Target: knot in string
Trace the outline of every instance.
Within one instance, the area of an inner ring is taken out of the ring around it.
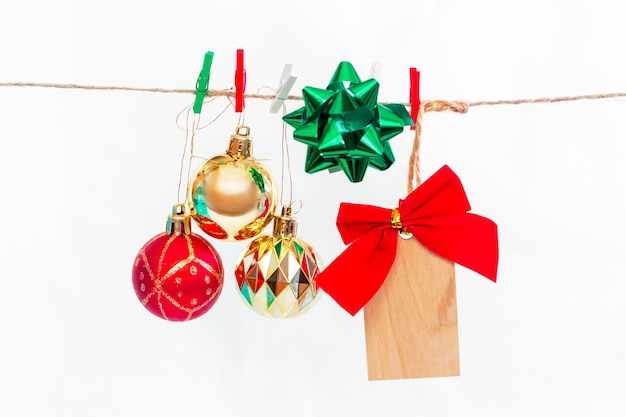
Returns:
[[[449,110],[458,113],[464,114],[468,112],[470,106],[468,102],[460,101],[431,100],[433,101],[426,101],[422,104],[424,112],[431,112],[429,111],[440,112],[447,111]]]

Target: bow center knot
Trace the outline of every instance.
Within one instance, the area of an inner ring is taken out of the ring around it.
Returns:
[[[402,223],[401,221],[399,208],[394,208],[391,213],[391,226],[393,229],[397,229],[399,234],[401,238],[405,239],[409,239],[413,236],[408,230]]]
[[[397,229],[403,229],[403,226],[401,221],[400,212],[398,208],[394,208],[391,213],[391,224],[392,228]]]

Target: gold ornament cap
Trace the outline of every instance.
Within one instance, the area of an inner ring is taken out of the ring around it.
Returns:
[[[273,231],[274,235],[279,235],[286,238],[291,238],[296,236],[297,228],[297,222],[296,218],[292,217],[292,206],[283,206],[281,212],[281,216],[275,216],[274,221],[274,227]]]
[[[250,135],[250,129],[248,126],[238,125],[233,136],[231,134],[229,146],[226,152],[228,155],[236,159],[240,159],[249,157],[252,152],[252,138],[248,135]]]
[[[191,235],[191,218],[189,213],[185,204],[175,204],[172,209],[172,213],[168,217],[166,228],[166,233],[170,235],[180,236],[183,235]]]

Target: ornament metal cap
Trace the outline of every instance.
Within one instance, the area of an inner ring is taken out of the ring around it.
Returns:
[[[280,217],[275,215],[274,222],[274,227],[273,231],[274,235],[280,235],[287,238],[295,237],[297,230],[297,219],[292,216],[292,206],[283,206],[281,212]]]
[[[191,235],[191,218],[189,213],[185,204],[175,204],[172,209],[172,214],[168,216],[166,231],[167,234],[176,236],[187,235]]]
[[[234,158],[246,158],[250,156],[252,152],[252,138],[248,135],[250,135],[250,129],[248,126],[238,125],[235,130],[235,134],[230,136],[230,143],[226,153],[230,156]]]

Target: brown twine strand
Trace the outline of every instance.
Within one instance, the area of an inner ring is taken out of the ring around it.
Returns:
[[[421,104],[415,124],[415,132],[412,150],[409,160],[409,165],[407,189],[407,194],[409,194],[421,184],[420,167],[419,150],[421,142],[422,118],[425,103]]]
[[[196,89],[174,89],[145,87],[109,86],[83,85],[79,84],[47,83],[21,82],[2,82],[0,87],[29,87],[46,88],[69,89],[95,90],[106,91],[123,91],[138,92],[161,93],[186,94],[196,94]],[[227,97],[234,98],[236,93],[234,89],[221,89],[219,90],[209,89],[206,97]],[[252,94],[246,93],[244,98],[271,100],[275,100],[275,95],[261,94]],[[302,96],[290,95],[286,98],[289,100],[303,100]]]
[[[464,114],[468,112],[470,104],[466,102],[460,101],[432,100],[422,102],[420,107],[415,125],[415,131],[413,144],[408,165],[408,172],[407,193],[409,194],[421,184],[420,165],[420,160],[419,153],[421,142],[422,126],[423,112],[433,112],[452,111],[457,113]]]
[[[177,118],[180,117],[181,114],[186,112],[185,117],[185,140],[183,150],[181,157],[179,174],[179,178],[177,192],[177,197],[179,204],[181,201],[180,194],[182,186],[182,181],[184,168],[185,158],[187,151],[188,144],[189,140],[189,116],[192,110],[192,106],[188,106],[180,112]],[[195,122],[194,120],[194,128],[195,126]],[[194,132],[192,136],[196,133]],[[178,125],[178,119],[177,122]]]
[[[293,203],[293,175],[291,167],[291,161],[288,141],[287,138],[287,125],[284,121],[282,124],[281,145],[281,183],[280,196],[281,206],[286,206],[283,200],[284,196],[285,170],[287,173],[289,184],[289,193],[288,206],[291,207]],[[283,118],[287,113],[287,109],[285,103],[282,104]]]
[[[32,87],[47,88],[70,89],[97,90],[120,91],[146,92],[157,93],[195,93],[195,90],[185,89],[148,88],[116,86],[102,86],[88,85],[72,84],[50,83],[17,82],[7,82],[3,83],[0,83],[0,87]]]
[[[425,101],[421,104],[420,108],[420,112],[441,112],[450,110],[451,111],[462,114],[467,113],[471,104],[463,101],[430,100],[432,101]]]
[[[546,98],[520,99],[486,101],[478,101],[467,103],[471,107],[482,106],[505,105],[533,104],[544,103],[553,103],[584,100],[591,100],[626,97],[626,93],[622,92],[616,92],[612,93],[605,93],[582,95]]]
[[[614,92],[612,93],[605,93],[571,96],[500,100],[484,100],[471,102],[461,101],[431,100],[422,102],[424,112],[434,111],[438,112],[450,110],[459,113],[466,113],[470,107],[502,105],[511,105],[568,102],[568,101],[591,100],[626,97],[626,92]],[[2,82],[0,87],[27,87],[72,89],[118,91],[162,93],[195,94],[197,90],[191,89],[142,88],[138,87],[110,86],[104,86],[73,84],[49,83],[19,82]],[[235,97],[235,91],[232,89],[211,90],[207,93],[208,97],[222,96],[227,97]],[[274,100],[276,95],[264,94],[245,94],[245,98],[269,100]],[[288,95],[287,100],[303,100],[302,96],[294,95]],[[410,107],[410,103],[400,103]],[[380,104],[389,104],[387,101]]]

